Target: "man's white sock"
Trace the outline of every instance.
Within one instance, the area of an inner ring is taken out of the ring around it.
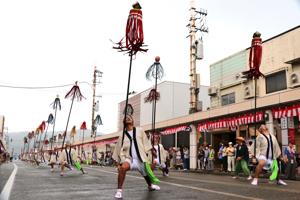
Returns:
[[[117,192],[122,192],[122,189],[117,189]]]

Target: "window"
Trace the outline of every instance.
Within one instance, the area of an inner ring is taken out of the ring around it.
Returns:
[[[287,89],[286,74],[285,72],[277,74],[276,74],[272,76],[267,77],[266,80],[266,92],[267,94],[270,93],[282,90]]]
[[[235,93],[229,93],[231,94],[223,95],[222,98],[222,106],[235,103]]]

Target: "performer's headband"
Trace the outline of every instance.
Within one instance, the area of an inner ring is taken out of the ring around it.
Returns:
[[[123,123],[124,125],[126,122],[126,118],[129,117],[131,118],[133,123],[134,123],[133,117],[130,115],[128,115],[124,118]]]
[[[267,125],[262,124],[259,129],[259,132],[261,132],[262,127]]]

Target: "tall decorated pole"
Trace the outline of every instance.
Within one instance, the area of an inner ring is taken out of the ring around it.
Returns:
[[[94,137],[94,147],[95,145],[95,141],[97,129],[97,125],[103,125],[100,115],[98,114],[95,119],[93,123],[93,127]]]
[[[22,140],[24,140],[24,144],[23,153],[25,153],[26,144],[28,144],[27,137],[23,137],[25,138]]]
[[[55,109],[55,113],[53,123],[53,127],[52,136],[50,140],[51,146],[50,151],[52,152],[53,141],[55,140],[53,140],[55,129],[55,125],[56,119],[57,109],[61,110],[61,105],[59,97],[59,95],[57,95],[54,101],[51,105],[53,109],[54,111]]]
[[[137,52],[147,52],[147,49],[143,49],[144,41],[143,25],[142,18],[142,13],[141,8],[142,8],[138,2],[137,1],[134,5],[133,3],[133,9],[130,10],[129,16],[127,21],[126,30],[126,35],[125,33],[126,40],[125,45],[124,47],[122,41],[124,38],[118,43],[117,42],[118,47],[113,48],[118,49],[122,52],[126,52],[129,54],[130,58],[129,72],[126,96],[126,102],[124,112],[124,120],[125,120],[128,113],[128,100],[130,85],[131,74],[132,60],[133,55],[135,55],[136,57]],[[148,163],[149,162],[145,162],[145,167],[147,174],[153,184],[159,182],[159,180],[155,178]],[[125,133],[126,127],[126,123],[124,123],[123,134],[123,139]],[[132,112],[133,114],[133,110],[132,108]],[[123,146],[123,142],[122,140],[122,144]]]
[[[262,53],[262,41],[260,37],[262,35],[258,32],[253,33],[253,37],[250,50],[249,63],[249,70],[243,72],[243,75],[246,75],[248,79],[254,79],[255,83],[255,92],[254,96],[255,106],[254,110],[255,114],[254,113],[255,119],[255,126],[254,133],[255,131],[254,150],[254,157],[256,157],[256,126],[257,118],[256,114],[257,100],[257,78],[265,76],[259,71],[260,63],[261,65]]]
[[[53,114],[51,114],[53,113],[49,114],[47,122],[46,120],[47,126],[46,131],[44,137],[42,149],[43,148],[45,147],[43,146],[49,144],[48,140],[46,140],[48,128],[49,128],[49,124],[53,124]]]
[[[153,89],[152,88],[149,94],[145,99],[145,103],[148,102],[152,103],[152,133],[155,134],[155,128],[156,110],[156,101],[160,99],[160,95],[157,91],[157,79],[159,79],[161,80],[164,75],[164,70],[159,61],[160,61],[160,57],[158,56],[156,56],[155,61],[153,65],[151,65],[147,71],[146,76],[147,80],[151,81],[151,77],[153,77],[155,80],[155,85]],[[148,136],[149,138],[149,135]]]
[[[76,97],[78,102],[82,101],[83,97],[85,100],[85,98],[81,93],[79,86],[78,87],[77,82],[76,80],[75,84],[70,91],[66,94],[65,98],[71,98],[72,100],[72,101],[69,113],[67,122],[65,132],[64,134],[65,136],[63,139],[62,147],[61,152],[63,149],[64,143],[65,141],[68,126],[71,112],[72,110],[73,102]]]
[[[122,41],[124,38],[118,43],[115,44],[119,45],[117,47],[113,47],[114,49],[118,49],[122,52],[127,52],[130,57],[130,61],[128,79],[127,89],[126,96],[126,100],[124,117],[126,118],[127,113],[128,101],[129,92],[131,75],[132,59],[133,55],[135,55],[136,57],[137,52],[147,52],[147,49],[143,49],[144,41],[143,25],[142,18],[142,13],[141,8],[142,8],[138,2],[136,2],[136,3],[132,5],[133,9],[131,9],[127,20],[126,30],[125,37],[125,44],[124,46]],[[125,127],[125,123],[124,125],[123,132],[123,139],[124,137]]]
[[[41,134],[40,133],[40,138],[38,143],[39,143],[38,150],[38,152],[41,147],[41,138],[43,133],[45,129],[46,123],[45,125],[45,121],[43,121],[39,126],[38,128]]]
[[[87,130],[86,123],[85,121],[84,121],[81,126],[80,129],[83,130],[83,134],[82,143],[82,149],[83,149],[84,133],[84,130]],[[82,155],[82,150],[81,151],[81,157]]]
[[[76,126],[73,126],[70,132],[70,135],[69,135],[72,139],[73,137],[73,143],[74,141],[74,134],[76,134]],[[72,143],[71,142],[71,144],[72,144]]]
[[[29,151],[31,142],[33,137],[34,137],[34,133],[32,132],[31,131],[28,135],[29,140],[28,144],[28,148],[27,153]]]

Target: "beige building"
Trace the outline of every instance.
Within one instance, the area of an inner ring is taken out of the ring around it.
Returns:
[[[294,89],[300,86],[299,77],[300,79],[300,26],[299,26],[266,40],[263,40],[262,51],[262,58],[260,70],[265,76],[258,79],[257,82],[258,111],[263,111],[269,114],[269,120],[263,120],[258,123],[257,127],[266,122],[269,127],[270,132],[278,136],[278,140],[285,146],[292,137],[290,131],[287,130],[281,131],[282,121],[292,120],[294,124],[293,129],[296,134],[299,127],[299,119],[297,116],[284,119],[283,118],[273,119],[273,109],[284,108],[299,103],[300,99],[293,94],[300,92]],[[242,76],[242,72],[249,69],[249,61],[250,47],[210,65],[211,86],[208,93],[211,97],[211,108],[219,108],[228,105],[236,106],[237,109],[239,105],[247,109],[246,113],[253,113],[253,104],[251,107],[249,99],[254,99],[254,80],[248,80]],[[251,122],[250,124],[239,126],[239,134],[235,131],[214,129],[209,132],[213,134],[214,145],[216,145],[222,140],[226,141],[233,140],[235,136],[239,135],[247,138],[254,136],[254,126]],[[297,142],[297,133],[295,136]],[[250,44],[250,36],[249,41]],[[300,142],[299,147],[300,150]]]

